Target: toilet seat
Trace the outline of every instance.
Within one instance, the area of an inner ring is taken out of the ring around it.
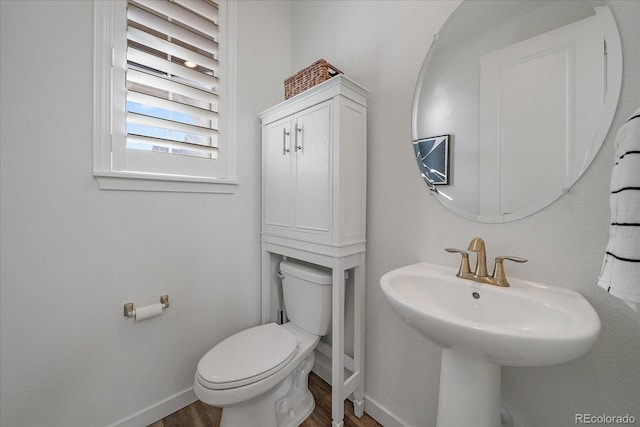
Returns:
[[[283,368],[293,359],[297,352],[298,338],[286,329],[274,323],[270,323],[241,331],[225,339],[211,349],[200,361],[197,368],[197,380],[204,387],[214,390],[222,390],[234,388],[254,383],[268,377]]]

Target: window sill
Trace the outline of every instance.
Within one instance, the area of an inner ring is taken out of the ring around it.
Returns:
[[[129,172],[94,171],[94,175],[101,190],[142,191],[171,192],[210,193],[231,194],[235,193],[238,184],[236,181],[211,178],[206,178],[186,176],[177,176]]]

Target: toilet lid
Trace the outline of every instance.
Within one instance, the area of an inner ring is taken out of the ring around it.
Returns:
[[[225,339],[211,349],[198,363],[197,372],[200,383],[204,386],[211,389],[225,389],[237,387],[253,383],[269,376],[281,369],[295,356],[298,343],[297,337],[274,322],[241,331]]]

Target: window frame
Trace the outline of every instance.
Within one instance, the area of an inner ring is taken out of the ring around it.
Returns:
[[[219,139],[221,168],[226,171],[225,177],[215,178],[191,175],[180,175],[114,170],[112,166],[113,150],[126,149],[113,143],[115,132],[124,132],[126,116],[124,111],[116,111],[114,106],[119,104],[125,92],[114,87],[114,81],[118,81],[117,67],[114,67],[116,51],[114,42],[116,34],[126,34],[126,15],[121,12],[126,9],[126,0],[94,0],[94,68],[93,143],[94,147],[93,164],[93,174],[102,190],[157,191],[211,193],[235,193],[238,183],[236,177],[237,168],[236,161],[236,52],[237,6],[235,1],[217,0],[220,8],[220,25],[225,30],[220,32],[220,57],[221,61],[220,78],[220,124]],[[120,101],[114,103],[114,98]]]

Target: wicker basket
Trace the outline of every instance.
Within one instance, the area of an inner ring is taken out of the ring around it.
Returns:
[[[320,59],[309,66],[301,70],[289,77],[284,81],[285,93],[285,99],[288,99],[316,85],[325,81],[338,74],[343,74],[340,70],[330,64],[325,59]]]

